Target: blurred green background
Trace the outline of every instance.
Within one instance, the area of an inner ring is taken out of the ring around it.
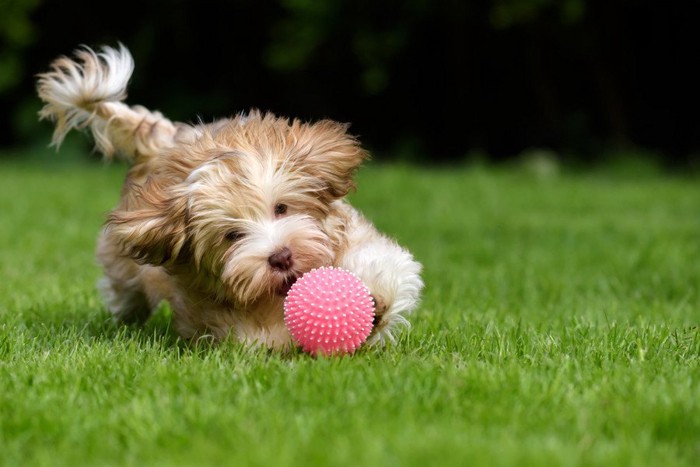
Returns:
[[[46,70],[51,60],[84,44],[95,47],[120,41],[129,47],[137,61],[128,101],[161,110],[172,119],[190,121],[228,116],[254,107],[304,119],[330,118],[352,123],[351,130],[373,151],[375,159],[394,159],[430,163],[448,163],[472,160],[501,162],[531,157],[581,166],[629,161],[675,170],[697,170],[700,166],[700,123],[697,98],[699,49],[697,19],[688,10],[693,2],[628,0],[432,0],[392,1],[352,0],[243,0],[220,2],[165,0],[98,3],[82,0],[0,0],[0,150],[0,156],[15,153],[8,148],[43,148],[49,140],[50,124],[36,122],[40,104],[34,93],[34,75]]]

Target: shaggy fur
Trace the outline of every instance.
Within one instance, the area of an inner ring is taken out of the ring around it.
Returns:
[[[99,150],[108,158],[116,153],[131,163],[119,205],[112,211],[98,240],[97,255],[105,274],[99,285],[108,308],[120,322],[143,322],[163,299],[171,304],[176,329],[185,338],[233,336],[240,341],[282,349],[292,343],[283,320],[283,299],[291,284],[304,273],[316,267],[332,265],[346,268],[359,276],[369,288],[376,302],[375,325],[369,344],[391,341],[397,325],[408,323],[404,316],[416,308],[422,286],[420,267],[410,253],[379,232],[342,198],[354,188],[353,175],[368,155],[344,125],[326,120],[314,123],[304,123],[254,111],[208,124],[189,125],[170,121],[161,114],[139,106],[130,107],[122,102],[134,65],[129,51],[121,45],[118,50],[106,47],[97,53],[86,47],[77,51],[74,58],[61,57],[52,63],[50,71],[39,76],[38,93],[45,104],[39,116],[56,122],[53,144],[59,145],[67,132],[75,128],[90,128]]]

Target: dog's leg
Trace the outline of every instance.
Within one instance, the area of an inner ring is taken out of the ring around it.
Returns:
[[[393,332],[400,325],[410,325],[405,316],[414,310],[418,304],[423,284],[420,274],[422,268],[409,252],[390,239],[377,232],[375,228],[355,212],[351,215],[346,231],[348,246],[337,265],[356,274],[368,287],[375,301],[375,325],[368,341],[368,345],[381,344],[395,340]]]
[[[142,275],[142,266],[123,255],[115,244],[110,241],[108,234],[103,231],[98,239],[97,252],[97,259],[104,269],[104,276],[98,283],[98,288],[102,295],[105,304],[116,320],[120,322],[140,324],[146,321],[150,315],[152,309],[157,303],[153,304],[144,287]]]

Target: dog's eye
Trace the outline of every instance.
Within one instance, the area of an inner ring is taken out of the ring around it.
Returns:
[[[285,214],[287,211],[287,205],[285,204],[276,204],[274,210],[275,215],[279,216]]]
[[[235,230],[228,231],[225,235],[226,240],[231,242],[235,242],[243,238],[244,234],[239,231]]]

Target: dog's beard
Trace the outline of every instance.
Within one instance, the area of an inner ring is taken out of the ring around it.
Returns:
[[[245,236],[233,244],[224,255],[221,280],[227,290],[227,294],[238,303],[245,304],[254,302],[260,299],[286,295],[296,279],[313,268],[332,264],[333,254],[328,236],[320,228],[317,221],[310,216],[293,215],[279,220],[258,223],[250,222]],[[281,248],[287,248],[291,251],[292,264],[288,269],[282,270],[271,267],[268,258]]]

